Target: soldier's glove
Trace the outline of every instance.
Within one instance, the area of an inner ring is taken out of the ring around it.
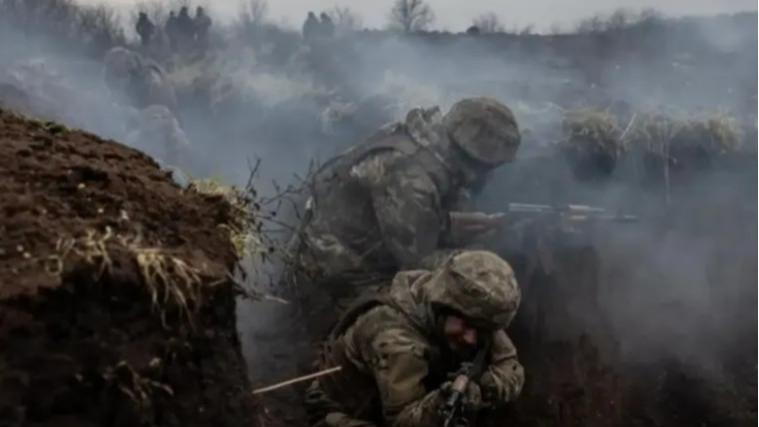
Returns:
[[[498,401],[499,390],[498,385],[492,374],[489,372],[485,372],[481,377],[479,383],[481,390],[482,398],[486,405],[491,406],[495,406]]]
[[[490,235],[495,233],[504,223],[504,215],[500,213],[498,214],[488,214],[480,212],[449,212],[449,225],[448,238],[450,243],[462,245],[478,239],[480,240],[485,239]]]
[[[466,412],[476,413],[491,406],[483,399],[483,394],[480,385],[473,381],[468,384],[464,397],[463,406]]]
[[[470,380],[462,397],[461,405],[464,413],[475,413],[490,406],[489,402],[483,401],[481,387],[475,382]],[[452,381],[447,381],[440,386],[441,396],[448,397],[452,391]]]

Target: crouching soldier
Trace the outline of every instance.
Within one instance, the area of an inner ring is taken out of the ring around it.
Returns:
[[[120,47],[115,47],[107,52],[104,59],[104,75],[106,85],[113,94],[128,101],[127,104],[137,108],[143,108],[153,105],[163,105],[175,112],[177,105],[175,91],[165,72],[158,64],[136,52]]]
[[[190,144],[188,138],[175,117],[169,109],[162,105],[152,105],[134,114],[130,121],[129,126],[131,130],[126,137],[126,143],[149,154],[157,159],[166,166],[170,165],[176,167],[187,168],[190,155]]]
[[[316,380],[307,391],[306,402],[311,425],[342,427],[396,426],[443,426],[454,415],[474,425],[485,410],[493,409],[516,398],[521,391],[525,376],[515,348],[504,330],[514,317],[520,302],[520,291],[510,265],[493,253],[485,251],[463,251],[453,255],[434,271],[408,271],[397,274],[387,293],[360,298],[335,327],[324,346],[320,360],[322,367],[342,366],[342,371]],[[464,390],[457,388],[462,384],[454,379],[469,362],[480,359]],[[455,390],[460,391],[462,405],[455,414],[448,405]]]

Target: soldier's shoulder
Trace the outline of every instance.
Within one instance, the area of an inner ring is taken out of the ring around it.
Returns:
[[[353,341],[367,353],[406,351],[420,351],[426,347],[426,340],[403,313],[392,307],[383,305],[373,308],[358,318],[352,327]]]
[[[394,308],[384,304],[373,307],[358,317],[354,323],[354,328],[368,335],[373,335],[380,332],[384,329],[390,327],[405,327],[407,322],[404,315]]]

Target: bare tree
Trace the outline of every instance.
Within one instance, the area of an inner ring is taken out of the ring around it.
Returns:
[[[594,16],[581,20],[578,24],[576,28],[576,32],[585,34],[590,33],[595,33],[603,31],[605,26],[603,17],[600,15],[594,15]]]
[[[1,9],[0,18],[4,18],[9,23],[14,24],[25,32],[32,33],[38,33],[44,29],[45,33],[61,38],[70,36],[76,22],[77,8],[72,0],[4,0]]]
[[[114,9],[110,8],[103,4],[92,6],[82,6],[79,11],[77,23],[79,29],[85,32],[96,32],[103,31],[112,35],[117,35],[123,32],[120,22],[120,18]]]
[[[534,32],[534,24],[528,24],[520,30],[518,34],[522,36],[532,35]]]
[[[639,16],[638,14],[637,20],[639,24],[648,25],[653,25],[658,24],[662,22],[663,18],[662,14],[656,10],[651,8],[647,8],[640,11]]]
[[[392,8],[389,16],[390,26],[398,28],[405,32],[412,32],[421,31],[427,29],[434,20],[434,13],[426,3],[422,0],[396,0]]]
[[[576,31],[580,33],[596,33],[604,31],[614,31],[645,25],[655,25],[663,19],[660,14],[654,9],[645,9],[638,13],[625,9],[619,9],[609,15],[596,15],[582,20],[577,26]]]
[[[81,6],[78,12],[77,21],[77,29],[79,33],[79,38],[87,42],[98,51],[104,51],[113,46],[119,44],[124,44],[125,40],[123,28],[121,24],[120,17],[114,9],[103,4],[92,6]]]
[[[606,25],[606,30],[617,30],[626,28],[630,26],[636,22],[636,18],[632,12],[628,10],[624,9],[618,9],[612,13],[607,20]]]
[[[493,12],[489,12],[484,14],[483,14],[473,20],[473,25],[477,27],[480,31],[480,33],[495,33],[504,32],[505,28],[500,21],[499,17]]]
[[[261,26],[267,18],[269,9],[267,0],[249,0],[247,3],[247,8],[246,12],[250,18],[250,22],[255,26]]]
[[[236,20],[233,25],[232,30],[236,36],[249,41],[255,38],[255,36],[264,26],[268,17],[268,4],[266,0],[241,0],[238,15]]]
[[[351,32],[360,30],[362,26],[362,19],[354,11],[347,7],[336,6],[328,12],[328,14],[334,23],[338,32]]]

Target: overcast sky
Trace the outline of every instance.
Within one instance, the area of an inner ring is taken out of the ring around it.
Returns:
[[[671,16],[698,15],[751,10],[757,11],[757,0],[426,0],[436,15],[434,28],[455,31],[461,31],[471,24],[473,18],[485,12],[495,12],[507,27],[523,27],[533,23],[538,30],[546,30],[556,23],[563,25],[572,24],[582,18],[598,13],[608,13],[619,8],[638,10],[651,7]],[[307,11],[311,10],[318,12],[338,6],[348,6],[361,16],[365,27],[385,27],[388,11],[394,1],[390,0],[268,0],[269,15],[272,20],[299,27],[304,19]],[[210,4],[216,15],[222,18],[228,18],[234,16],[240,7],[241,0],[200,0],[199,3]],[[107,3],[126,7],[140,2],[137,0],[76,0],[82,3]]]

